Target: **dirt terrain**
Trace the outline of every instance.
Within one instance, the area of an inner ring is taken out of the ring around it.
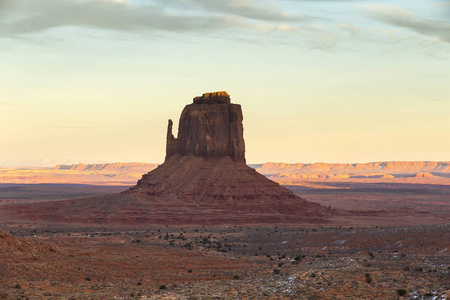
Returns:
[[[336,182],[315,180],[306,185],[286,186],[306,200],[335,208],[344,213],[330,218],[328,223],[290,226],[240,226],[232,223],[226,226],[155,226],[150,225],[118,226],[104,224],[82,225],[66,225],[34,223],[31,219],[19,222],[0,216],[0,264],[0,299],[450,299],[450,191],[448,185]],[[130,186],[80,185],[73,184],[47,185],[36,184],[25,185],[3,184],[0,188],[0,207],[11,207],[16,205],[104,195],[126,190]]]
[[[42,226],[35,224],[1,226],[3,230],[12,233],[15,237],[6,234],[8,240],[12,239],[45,246],[28,248],[13,247],[13,255],[6,250],[4,233],[0,238],[0,298],[8,299],[234,299],[399,299],[399,293],[405,293],[404,299],[447,299],[450,295],[450,225],[357,228],[349,227],[238,227],[185,227],[117,228],[94,227]]]

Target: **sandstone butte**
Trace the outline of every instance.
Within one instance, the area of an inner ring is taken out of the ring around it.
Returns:
[[[164,163],[142,177],[134,187],[119,194],[75,200],[58,201],[25,206],[16,212],[16,216],[32,220],[41,219],[54,222],[125,224],[199,224],[203,225],[222,224],[268,224],[313,223],[324,222],[324,217],[333,214],[333,211],[318,204],[309,202],[295,195],[291,191],[268,179],[246,164],[243,131],[243,116],[240,104],[231,103],[229,95],[225,92],[215,92],[193,98],[193,103],[186,106],[181,114],[177,136],[172,133],[173,122],[168,120],[166,155]]]

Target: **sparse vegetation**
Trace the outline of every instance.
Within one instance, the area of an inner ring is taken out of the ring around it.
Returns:
[[[422,237],[426,229],[428,238],[437,229],[437,242],[446,236],[448,226],[431,226],[424,229],[416,227],[398,228],[367,229],[355,228],[352,234],[354,248],[341,249],[338,243],[334,249],[322,249],[331,242],[341,239],[335,237],[342,234],[344,240],[349,229],[323,228],[309,229],[309,235],[314,234],[314,240],[309,240],[305,230],[279,228],[276,235],[266,236],[267,232],[275,230],[260,228],[190,228],[182,235],[186,240],[180,238],[180,231],[173,227],[165,228],[158,233],[156,229],[149,231],[129,231],[107,233],[86,231],[76,233],[72,231],[69,237],[66,232],[51,231],[45,234],[47,240],[61,241],[64,249],[82,249],[83,256],[74,257],[62,256],[63,261],[52,260],[60,252],[48,252],[48,264],[66,273],[70,280],[70,285],[77,280],[81,281],[81,286],[87,288],[102,286],[110,274],[116,278],[130,280],[136,289],[120,294],[119,289],[127,286],[119,281],[114,286],[106,287],[108,291],[114,291],[124,298],[130,297],[130,293],[139,298],[140,286],[146,285],[142,279],[144,273],[148,282],[157,282],[158,278],[167,278],[171,276],[182,278],[183,284],[176,280],[165,286],[174,297],[190,293],[194,295],[199,293],[209,297],[216,291],[226,295],[227,279],[250,297],[257,299],[276,297],[295,298],[300,295],[312,298],[332,298],[333,293],[340,293],[348,299],[357,299],[364,295],[368,298],[379,298],[388,299],[401,294],[391,286],[408,286],[407,292],[425,298],[445,292],[445,280],[448,269],[441,256],[436,256],[431,260],[424,259],[423,251],[430,251],[429,257],[443,248],[434,246],[413,255],[414,248],[399,249],[397,257],[386,245],[386,236],[393,236],[394,243],[404,239],[395,235],[411,235],[411,231]],[[134,269],[113,274],[124,259],[135,262]],[[368,261],[372,262],[364,243],[370,235],[370,251],[377,256],[369,270],[365,267]],[[14,282],[22,284],[22,289],[16,292],[26,294],[35,287],[22,281]],[[97,255],[104,265],[100,268],[85,262],[93,262]],[[112,240],[105,239],[103,246],[98,239],[89,238],[92,234],[98,237],[106,236]],[[62,266],[67,258],[78,263],[72,267]],[[15,228],[10,230],[28,236],[30,231]],[[294,242],[282,243],[292,237],[300,239],[298,245]],[[226,250],[228,254],[217,253],[217,245]],[[52,292],[53,298],[63,298],[62,293]],[[202,265],[201,271],[195,273],[193,266]],[[34,289],[35,293],[43,298],[45,292]],[[400,254],[407,252],[407,265]],[[167,250],[170,241],[176,241],[175,246]],[[263,249],[259,256],[254,256],[259,246]],[[158,235],[169,236],[168,240],[158,239]],[[91,249],[99,249],[102,255],[93,253]],[[140,246],[129,242],[141,240]],[[243,234],[228,235],[234,230]],[[43,236],[42,230],[32,234]],[[89,277],[95,284],[85,283]],[[427,244],[436,245],[433,241],[427,240]],[[425,285],[429,293],[422,292]],[[11,282],[10,291],[15,286]],[[286,288],[279,291],[280,285]],[[382,238],[376,239],[381,232]],[[68,239],[76,244],[67,243]],[[412,271],[407,273],[407,267]],[[67,282],[60,283],[69,286]],[[326,259],[321,258],[325,253]],[[33,265],[40,266],[40,262]]]

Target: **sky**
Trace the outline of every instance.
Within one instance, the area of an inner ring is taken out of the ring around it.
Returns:
[[[195,97],[207,92],[226,90],[231,96],[232,102],[242,104],[247,163],[278,162],[315,162],[346,163],[404,160],[450,161],[450,2],[443,0],[399,0],[395,1],[341,0],[0,0],[0,166],[52,166],[56,164],[119,162],[164,162],[167,119],[173,119],[176,127],[182,110]]]

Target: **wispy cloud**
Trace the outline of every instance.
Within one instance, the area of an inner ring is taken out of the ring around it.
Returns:
[[[5,17],[1,23],[1,33],[5,35],[18,35],[39,32],[50,29],[69,26],[79,26],[100,29],[126,31],[155,30],[185,31],[196,30],[203,30],[224,25],[224,20],[216,16],[200,15],[193,16],[170,13],[165,11],[160,5],[136,5],[121,1],[92,0],[88,1],[64,0],[16,0],[3,5],[2,10]]]
[[[299,3],[296,8],[288,10],[277,1],[265,0],[149,0],[142,1],[125,0],[0,0],[0,37],[11,37],[23,39],[32,39],[40,33],[68,27],[86,28],[104,31],[114,31],[135,33],[158,32],[173,32],[183,34],[189,33],[204,36],[210,34],[215,37],[245,42],[288,44],[305,49],[318,49],[327,51],[338,49],[340,45],[347,48],[351,44],[358,45],[379,37],[388,45],[392,45],[394,35],[385,34],[391,27],[377,33],[369,28],[377,26],[357,18],[347,17],[329,12],[319,18],[316,10],[312,9],[317,1],[339,3],[342,7],[351,8],[360,5],[366,17],[380,21],[391,26],[406,28],[426,36],[416,44],[428,45],[450,41],[450,25],[444,21],[424,19],[401,7],[382,5],[364,5],[367,0],[291,0],[291,4]],[[447,2],[440,2],[442,8],[448,8]],[[408,39],[399,35],[398,40]],[[50,35],[46,38],[55,38]]]
[[[311,18],[311,17],[304,15],[293,14],[281,11],[278,7],[265,0],[254,1],[246,0],[228,0],[222,1],[200,0],[185,0],[183,1],[201,7],[209,12],[221,13],[225,13],[237,16],[239,16],[251,19],[269,21],[290,21],[307,20]]]
[[[35,33],[56,28],[73,26],[78,27],[87,27],[95,29],[125,31],[129,32],[159,30],[163,31],[186,32],[193,31],[198,32],[226,28],[240,28],[253,29],[259,24],[250,21],[254,20],[268,22],[284,22],[306,20],[306,16],[301,15],[297,16],[279,10],[276,6],[256,4],[249,0],[226,0],[222,1],[192,0],[157,0],[144,2],[128,2],[124,0],[38,0],[0,0],[0,13],[2,17],[0,24],[0,35],[7,36],[17,36]],[[272,24],[276,26],[280,24]]]
[[[450,23],[444,21],[427,19],[421,17],[414,14],[410,11],[402,7],[387,5],[367,5],[362,7],[365,14],[372,18],[385,23],[396,26],[409,29],[417,33],[428,36],[438,38],[443,41],[450,43]]]

